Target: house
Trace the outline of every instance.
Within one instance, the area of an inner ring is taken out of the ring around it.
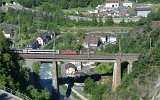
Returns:
[[[2,2],[2,6],[7,6],[10,5],[6,2]]]
[[[75,65],[77,69],[77,70],[81,70],[82,68],[82,63],[80,62],[68,62]]]
[[[94,10],[88,10],[88,13],[91,14],[97,14],[98,12],[98,10],[96,9]]]
[[[36,39],[41,46],[48,43],[51,39],[53,37],[48,33],[50,32],[45,32],[41,34],[36,38],[38,39]]]
[[[103,44],[105,44],[107,39],[105,38],[107,37],[102,37],[100,38]]]
[[[90,68],[94,68],[96,66],[96,62],[83,62],[82,65],[85,66],[89,66]]]
[[[107,37],[107,44],[116,44],[117,40],[117,38],[115,37]]]
[[[85,48],[89,48],[98,49],[98,38],[94,36],[86,36],[85,40],[84,38],[84,43],[82,44],[84,47]]]
[[[105,0],[105,7],[108,8],[118,8],[119,6],[120,5],[118,0]]]
[[[76,68],[74,64],[69,63],[65,65],[65,68],[67,77],[74,77],[75,71],[76,73]]]
[[[130,14],[128,12],[128,7],[122,6],[123,7],[119,7],[119,14],[122,16],[129,16]]]
[[[149,7],[137,7],[136,10],[137,16],[146,17],[147,17],[150,12],[151,12],[151,8]]]
[[[29,49],[38,49],[40,46],[37,40],[33,40],[29,42],[28,41],[26,48]]]
[[[14,1],[10,1],[10,4],[16,5],[16,3]]]
[[[123,4],[121,4],[125,7],[131,7],[132,8],[133,7],[133,3],[127,0],[124,0]]]
[[[11,38],[14,34],[14,33],[13,29],[4,29],[2,32],[6,38]]]

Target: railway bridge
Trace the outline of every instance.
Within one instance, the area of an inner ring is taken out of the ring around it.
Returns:
[[[99,55],[101,54],[87,55],[89,54],[85,55],[61,55],[51,54],[47,53],[43,54],[39,53],[41,54],[35,53],[37,54],[29,53],[25,54],[21,53],[20,55],[25,59],[32,59],[38,61],[49,61],[53,62],[53,69],[52,80],[53,80],[52,84],[53,88],[57,91],[55,92],[59,92],[57,77],[58,73],[57,62],[60,61],[65,61],[63,62],[67,61],[67,62],[71,61],[74,62],[72,61],[81,62],[113,62],[114,64],[113,74],[112,89],[113,92],[116,91],[117,86],[119,86],[121,82],[121,63],[124,62],[128,62],[128,75],[132,70],[132,63],[136,61],[138,61],[139,55],[137,54],[107,54]]]

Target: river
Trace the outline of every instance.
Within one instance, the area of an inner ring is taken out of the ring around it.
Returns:
[[[47,88],[51,94],[52,92],[52,63],[44,62],[40,64],[39,76],[40,78],[40,83],[43,88]]]

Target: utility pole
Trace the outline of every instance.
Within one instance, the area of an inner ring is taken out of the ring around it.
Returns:
[[[88,53],[88,60],[90,55],[89,47],[89,43],[90,33],[88,39],[87,37],[87,41],[88,45],[87,43],[88,47],[87,51]]]
[[[55,50],[56,42],[56,33],[54,31],[54,48]]]
[[[119,53],[121,53],[121,42],[119,38]]]
[[[56,54],[56,46],[55,48],[56,44],[56,33],[54,31],[54,37],[53,35],[54,40],[53,49],[53,56],[57,55]]]
[[[22,40],[20,30],[21,32],[20,27],[20,21],[19,16],[18,14],[18,18],[19,30],[19,41],[20,43],[18,47],[19,47],[19,50],[21,45],[22,47]]]
[[[151,49],[152,45],[152,41],[150,36],[150,51]]]

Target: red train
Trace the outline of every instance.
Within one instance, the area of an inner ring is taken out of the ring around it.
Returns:
[[[33,49],[21,49],[19,50],[14,50],[15,52],[22,53],[27,53],[40,54],[47,54],[45,53],[50,54],[56,54],[69,55],[74,55],[78,54],[78,51],[74,50],[47,50]]]
[[[59,50],[59,54],[63,54],[74,55],[79,53],[75,50]]]

